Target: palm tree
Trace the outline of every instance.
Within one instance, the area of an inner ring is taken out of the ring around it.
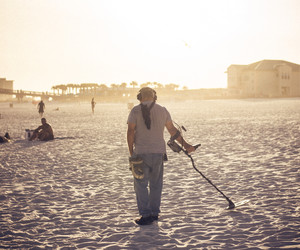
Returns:
[[[148,87],[152,85],[152,83],[150,82],[146,82],[148,83],[144,83],[140,85],[141,88],[146,87]]]
[[[68,85],[67,83],[68,94],[74,94],[74,90],[75,84],[69,83]]]
[[[164,87],[163,84],[159,83],[157,83],[157,88],[163,88]]]
[[[129,84],[134,88],[139,85],[138,84],[136,81],[135,81],[133,81]]]
[[[102,90],[107,90],[108,88],[109,87],[105,84],[100,84],[99,88]]]
[[[177,89],[178,87],[179,89],[179,85],[173,84],[172,83],[170,84],[165,85],[165,88],[173,91]]]
[[[152,88],[163,88],[163,85],[162,84],[157,82],[153,82],[151,85],[154,87]]]
[[[100,93],[100,94],[105,96],[109,93],[106,91],[110,88],[105,84],[100,84],[98,88],[98,93]]]
[[[124,89],[122,90],[126,89],[127,83],[123,82],[124,83],[120,84],[121,89]]]
[[[60,94],[60,90],[61,90],[63,95],[67,89],[67,86],[62,84],[59,85],[54,86],[51,88],[55,91],[56,89],[58,92],[58,96]]]
[[[85,92],[89,93],[90,91],[91,90],[92,90],[91,93],[95,94],[96,90],[99,86],[97,83],[83,83],[79,85],[81,86],[79,87],[83,88],[84,91],[82,92],[87,93]]]
[[[80,84],[74,84],[75,92],[75,93],[77,96],[78,92],[80,93]],[[78,91],[78,90],[79,90],[79,91]]]
[[[55,91],[58,90],[57,85],[53,86],[50,88],[53,90],[54,96],[56,94]],[[60,92],[56,93],[59,94],[59,93]]]
[[[61,86],[59,88],[62,90],[62,94],[65,95],[67,90],[68,89],[66,85],[63,84],[58,86]]]
[[[112,90],[114,90],[118,89],[118,85],[114,83],[113,82],[110,86]]]

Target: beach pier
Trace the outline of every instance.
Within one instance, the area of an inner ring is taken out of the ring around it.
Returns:
[[[61,96],[62,95],[58,94],[47,92],[29,91],[19,90],[6,89],[0,88],[0,94],[7,95],[12,97],[15,96],[18,101],[19,102],[23,102],[23,98],[26,97],[39,97],[42,99],[47,100],[51,98],[54,100],[60,98]]]

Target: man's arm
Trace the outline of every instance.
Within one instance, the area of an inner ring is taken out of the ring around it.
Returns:
[[[179,134],[175,140],[179,142],[179,144],[183,146],[187,151],[189,153],[195,151],[195,148],[184,140],[184,138]],[[171,136],[172,137],[176,135],[177,132],[178,134],[178,130],[174,125],[172,121],[168,121],[166,124],[166,127]]]
[[[128,123],[127,136],[127,142],[130,155],[131,157],[133,153],[134,138],[135,134],[135,130],[136,124],[130,123]]]
[[[43,126],[42,125],[40,126],[33,131],[39,132],[42,128],[43,130]]]

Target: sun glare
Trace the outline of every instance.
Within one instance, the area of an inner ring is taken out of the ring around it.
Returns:
[[[150,81],[165,84],[173,83],[190,88],[203,88],[226,87],[227,83],[225,71],[232,64],[247,64],[264,59],[283,59],[297,63],[299,55],[295,53],[299,39],[294,23],[299,23],[299,15],[297,14],[296,1],[289,1],[285,4],[280,4],[269,7],[269,1],[247,0],[243,1],[231,0],[188,0],[155,0],[151,1],[129,0],[100,1],[96,0],[83,0],[5,1],[4,8],[0,0],[0,7],[5,15],[0,26],[5,38],[1,40],[1,50],[0,66],[6,77],[15,81],[16,89],[42,90],[47,91],[53,86],[59,84],[92,82],[112,84],[135,81],[141,84]]]

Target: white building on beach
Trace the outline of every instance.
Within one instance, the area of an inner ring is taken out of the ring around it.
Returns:
[[[247,65],[230,65],[227,70],[227,84],[228,90],[231,95],[235,95],[243,97],[300,97],[300,65],[282,60],[263,60]]]
[[[9,95],[5,94],[5,91],[12,91],[13,89],[13,80],[6,80],[6,78],[0,78],[0,91],[1,89],[0,96],[0,101],[4,101],[11,98],[11,95]]]

